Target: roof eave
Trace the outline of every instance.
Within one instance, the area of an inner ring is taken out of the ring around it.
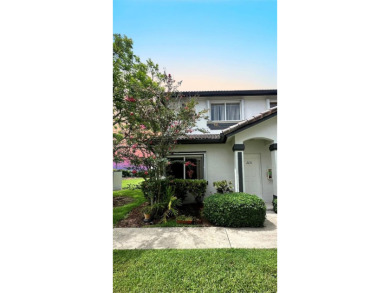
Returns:
[[[247,129],[255,125],[277,116],[277,111],[274,112],[260,119],[249,123],[244,125],[243,126],[231,131],[231,132],[224,133],[222,132],[224,136],[229,137]]]
[[[275,89],[270,89],[268,90],[242,90],[220,91],[184,91],[183,90],[182,95],[187,97],[190,96],[208,97],[223,96],[262,96],[273,95],[277,95],[277,90]]]
[[[222,136],[218,139],[187,139],[179,140],[178,139],[177,144],[218,144],[225,143],[226,139],[226,137],[221,135]]]

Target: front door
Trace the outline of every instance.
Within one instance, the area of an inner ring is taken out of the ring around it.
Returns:
[[[261,173],[261,169],[260,154],[244,154],[244,172],[245,180],[244,178],[245,184],[245,192],[250,194],[254,194],[262,198],[262,190]]]

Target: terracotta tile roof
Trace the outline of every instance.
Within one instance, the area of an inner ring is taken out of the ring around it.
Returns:
[[[225,143],[228,136],[230,136],[242,130],[243,130],[270,118],[277,115],[277,107],[275,107],[270,109],[252,117],[246,120],[240,122],[224,130],[218,134],[194,134],[179,138],[178,141],[179,144],[189,144],[212,143]]]
[[[180,140],[202,140],[206,139],[209,140],[220,139],[221,135],[219,133],[217,134],[211,134],[208,133],[204,134],[192,134],[185,137],[181,137],[177,139]]]
[[[277,113],[277,107],[274,107],[270,109],[252,117],[246,120],[240,122],[222,131],[222,134],[225,135],[229,134],[238,130],[245,127],[245,126],[249,126],[254,123],[267,117]]]

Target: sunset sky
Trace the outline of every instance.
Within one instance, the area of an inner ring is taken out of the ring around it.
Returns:
[[[183,80],[180,90],[223,90],[246,89],[276,89],[277,45],[277,2],[273,0],[206,0],[114,0],[113,28],[115,33],[126,35],[134,40],[134,53],[144,61],[149,58],[159,65],[161,69],[165,69],[177,80]]]

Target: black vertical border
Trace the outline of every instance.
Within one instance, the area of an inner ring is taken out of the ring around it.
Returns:
[[[238,169],[239,185],[239,192],[243,192],[243,178],[242,161],[242,152],[238,152]]]

